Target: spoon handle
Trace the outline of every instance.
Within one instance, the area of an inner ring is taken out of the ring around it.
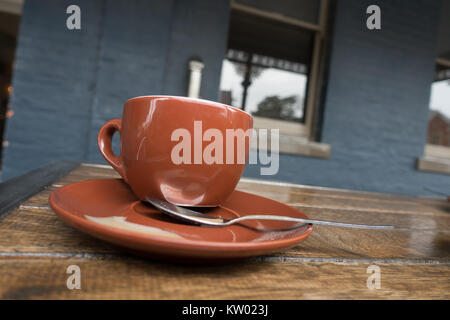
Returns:
[[[339,222],[329,221],[310,219],[297,218],[284,216],[268,215],[249,215],[230,220],[225,223],[230,224],[236,223],[247,220],[269,220],[284,221],[306,223],[311,224],[342,227],[353,228],[366,229],[391,230],[396,228],[390,225],[372,225],[356,224]]]

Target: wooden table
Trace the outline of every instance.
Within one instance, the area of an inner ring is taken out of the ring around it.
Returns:
[[[435,229],[422,232],[362,230],[316,226],[311,236],[304,242],[286,251],[229,265],[217,266],[188,266],[171,264],[134,257],[121,252],[113,246],[84,234],[64,224],[48,207],[48,197],[52,190],[66,184],[88,179],[118,177],[110,167],[60,162],[7,182],[0,185],[0,283],[0,298],[77,299],[81,298],[152,299],[381,299],[450,298],[450,233],[438,230],[448,230],[450,226],[450,204],[444,199],[391,195],[333,189],[242,179],[237,189],[285,202],[305,212],[310,218],[339,220],[367,224],[390,224]],[[67,290],[67,267],[71,265],[78,265],[81,270],[81,290]],[[368,289],[368,266],[378,266],[380,271],[381,289]]]

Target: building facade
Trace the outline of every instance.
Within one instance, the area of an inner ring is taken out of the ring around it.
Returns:
[[[111,119],[120,118],[124,102],[133,96],[162,94],[183,96],[187,94],[190,59],[200,59],[204,65],[199,97],[211,100],[227,99],[234,102],[229,91],[221,90],[225,59],[253,67],[254,73],[238,72],[250,91],[257,82],[257,68],[271,68],[305,75],[303,121],[311,124],[309,134],[299,139],[306,148],[329,148],[327,155],[316,157],[314,153],[289,152],[289,143],[280,157],[279,173],[274,176],[259,176],[259,165],[248,165],[244,176],[329,187],[402,194],[429,195],[427,188],[448,192],[450,188],[449,174],[417,170],[417,160],[424,155],[429,114],[430,87],[435,77],[436,59],[450,51],[450,43],[440,38],[445,5],[440,1],[422,1],[381,0],[376,2],[381,11],[381,29],[369,29],[367,9],[373,1],[346,0],[328,1],[327,14],[324,19],[316,1],[279,1],[276,8],[273,1],[188,0],[116,1],[101,0],[45,1],[26,0],[23,8],[15,58],[10,107],[15,114],[8,119],[5,135],[2,180],[8,179],[58,159],[67,159],[104,164],[96,144],[97,133],[102,124]],[[81,8],[81,30],[66,29],[66,8],[74,3]],[[251,59],[244,55],[230,57],[235,49],[251,53]],[[276,42],[281,36],[270,37],[278,31],[283,35],[286,46]],[[287,121],[282,130],[290,128],[292,123]],[[279,20],[270,23],[265,21],[274,17]],[[240,92],[237,103],[245,99]],[[313,17],[306,16],[308,12],[318,13]],[[274,55],[278,60],[263,59]],[[299,12],[305,12],[305,16],[294,16]],[[295,11],[301,5],[305,10]]]

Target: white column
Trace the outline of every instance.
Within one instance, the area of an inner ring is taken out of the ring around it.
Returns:
[[[202,70],[204,68],[204,64],[200,61],[196,60],[191,60],[189,63],[190,76],[189,77],[188,97],[195,98],[199,98],[201,84]]]

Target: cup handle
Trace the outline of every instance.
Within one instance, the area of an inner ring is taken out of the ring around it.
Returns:
[[[112,137],[117,130],[121,134],[121,119],[115,119],[109,121],[103,125],[99,131],[97,140],[99,149],[101,153],[105,159],[120,175],[126,181],[121,155],[115,157],[112,147]]]

